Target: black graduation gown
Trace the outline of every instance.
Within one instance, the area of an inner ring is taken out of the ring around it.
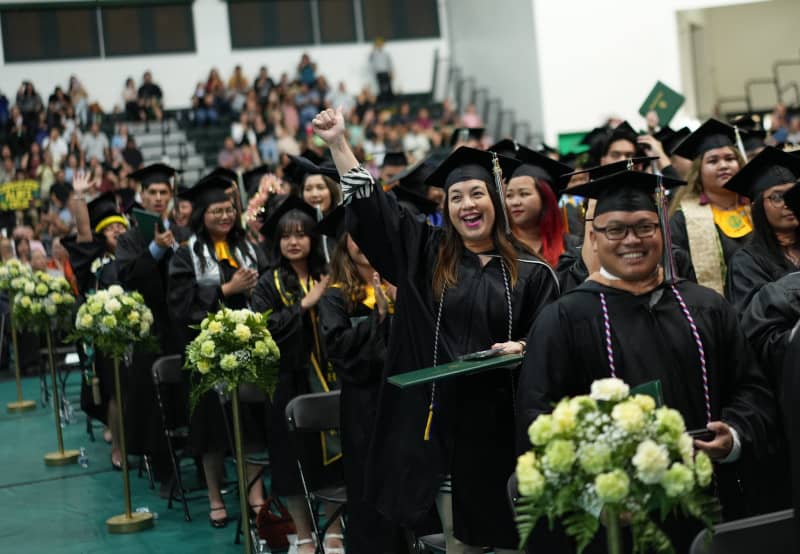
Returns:
[[[188,246],[181,246],[172,257],[169,264],[167,290],[167,307],[170,319],[175,328],[180,353],[184,353],[187,345],[200,332],[188,326],[199,325],[208,314],[218,311],[221,305],[234,309],[247,308],[249,299],[243,293],[224,297],[220,285],[206,285],[198,283]],[[200,398],[190,418],[190,429],[186,451],[197,456],[207,453],[226,452],[230,445],[217,392],[211,391]],[[246,448],[259,448],[266,443],[266,419],[263,405],[245,404],[241,406],[242,433]],[[226,261],[219,262],[214,259],[220,270],[221,282],[229,282],[236,270]],[[259,272],[263,271],[264,263],[258,249],[254,248],[256,253]]]
[[[752,298],[765,284],[775,281],[793,270],[784,268],[772,262],[768,267],[763,261],[763,255],[759,255],[757,251],[758,246],[748,243],[732,255],[727,271],[724,294],[740,313],[746,308]]]
[[[186,226],[179,225],[171,221],[170,229],[172,232],[174,240],[180,245],[184,245],[189,239],[193,234],[190,227]]]
[[[113,256],[107,255],[104,235],[94,233],[92,241],[78,242],[75,235],[64,238],[61,244],[67,249],[79,292],[78,303],[82,305],[87,294],[119,283],[117,263]],[[107,423],[108,402],[115,394],[113,360],[95,349],[93,362],[95,376],[99,379],[101,401],[100,405],[94,404],[91,385],[82,380],[81,399],[81,409],[92,418]],[[83,363],[93,363],[86,360],[83,348],[77,349]],[[122,371],[120,378],[126,377]]]
[[[330,288],[321,299],[319,307],[321,333],[324,338],[327,356],[337,374],[341,389],[341,428],[344,474],[348,495],[347,549],[353,554],[365,554],[394,552],[399,534],[364,498],[364,485],[365,463],[374,426],[378,395],[386,354],[391,315],[380,323],[377,311],[360,303],[351,310],[341,288]]]
[[[134,454],[148,454],[155,457],[158,477],[168,467],[167,448],[154,388],[151,370],[157,357],[180,353],[175,327],[170,322],[166,299],[168,269],[173,253],[172,249],[167,249],[159,260],[154,259],[139,229],[132,229],[118,238],[116,257],[120,283],[128,290],[134,290],[141,293],[154,318],[152,333],[158,340],[158,348],[154,351],[148,351],[142,348],[135,348],[129,376],[125,402],[128,451]]]
[[[706,424],[704,395],[698,353],[687,321],[670,288],[663,284],[650,293],[637,296],[589,280],[544,310],[531,330],[519,385],[519,452],[529,449],[526,429],[539,414],[551,412],[553,404],[564,397],[588,393],[593,380],[610,376],[599,294],[604,293],[607,300],[617,376],[633,386],[657,379],[661,381],[665,404],[681,412],[689,429],[704,428]],[[744,517],[737,509],[743,501],[736,480],[746,466],[765,458],[774,438],[776,413],[770,388],[738,323],[736,313],[722,297],[708,289],[683,280],[676,285],[694,318],[704,345],[710,390],[712,420],[723,420],[736,428],[743,444],[740,461],[716,465],[718,489],[724,513]],[[699,526],[693,520],[670,529],[678,552],[685,552]],[[553,538],[541,529],[532,538],[531,545],[544,551],[560,551],[544,547]],[[763,495],[764,490],[751,492]]]
[[[674,214],[670,220],[670,227],[673,244],[686,252],[691,256],[691,252],[685,217],[682,211],[678,210]],[[747,243],[749,235],[738,238],[733,238],[729,237],[722,232],[718,226],[715,225],[723,252],[723,258],[726,266],[728,266],[734,253]]]
[[[407,526],[419,525],[430,512],[445,476],[452,476],[454,535],[467,544],[515,548],[518,540],[506,493],[506,481],[515,468],[513,405],[517,371],[499,370],[437,383],[430,441],[424,440],[431,390],[428,385],[401,389],[384,383],[381,389],[374,435],[367,466],[366,496],[388,519]],[[351,235],[378,272],[398,287],[396,312],[393,320],[385,374],[390,375],[432,366],[438,298],[434,300],[432,280],[443,230],[431,227],[398,208],[394,199],[372,184],[372,196],[353,200],[347,208]],[[466,251],[458,265],[459,282],[445,294],[439,341],[438,363],[446,363],[464,354],[488,348],[494,343],[508,340],[508,317],[500,258],[494,257],[483,267],[477,255]],[[517,283],[512,293],[513,317],[511,340],[523,338],[541,308],[557,297],[557,280],[545,262],[522,255]]]
[[[565,251],[559,258],[556,270],[562,294],[574,289],[584,282],[589,276],[588,270],[582,258],[582,243],[573,243],[567,246],[565,242]],[[696,282],[696,275],[691,259],[686,251],[673,245],[673,256],[678,276],[683,279]]]
[[[284,496],[301,495],[303,491],[296,460],[295,448],[302,449],[301,457],[312,462],[304,463],[303,469],[307,484],[311,489],[339,484],[343,481],[341,461],[335,460],[324,466],[321,437],[317,433],[292,442],[287,425],[285,411],[289,401],[297,396],[313,392],[308,378],[311,371],[310,354],[314,348],[314,332],[311,311],[301,312],[299,299],[286,306],[275,283],[275,269],[269,268],[261,277],[253,293],[252,302],[253,310],[262,313],[272,309],[268,322],[268,327],[281,352],[278,381],[272,401],[272,408],[269,415],[270,427],[270,442],[269,446],[273,494]]]

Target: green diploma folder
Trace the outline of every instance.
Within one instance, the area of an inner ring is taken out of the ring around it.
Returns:
[[[449,378],[468,375],[489,370],[515,367],[520,364],[523,358],[521,354],[508,354],[510,355],[497,356],[480,360],[462,361],[455,361],[432,367],[412,371],[395,375],[388,378],[389,383],[398,387],[403,388],[430,383]]]
[[[161,228],[160,216],[150,212],[136,208],[133,208],[132,214],[137,223],[137,227],[145,241],[145,243],[149,245],[154,238],[156,225],[157,225]]]
[[[643,383],[630,389],[630,396],[638,394],[651,396],[655,401],[657,407],[662,407],[664,404],[663,399],[662,388],[660,380],[655,380]]]

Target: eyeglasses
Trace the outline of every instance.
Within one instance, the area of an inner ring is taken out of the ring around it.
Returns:
[[[608,240],[616,241],[621,240],[627,237],[629,231],[632,230],[635,236],[640,239],[653,237],[661,224],[652,222],[639,222],[631,225],[619,223],[612,223],[605,227],[600,227],[593,225],[594,231],[604,234]]]
[[[219,208],[212,210],[207,211],[212,217],[217,218],[221,218],[227,216],[234,217],[237,213],[236,208]]]
[[[785,205],[784,194],[783,192],[774,192],[765,198],[771,203],[773,207],[777,208],[781,207]]]

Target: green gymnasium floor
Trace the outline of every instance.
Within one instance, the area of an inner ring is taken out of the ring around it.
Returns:
[[[86,448],[90,466],[85,469],[76,464],[63,467],[46,467],[42,455],[57,449],[52,406],[41,407],[38,378],[26,378],[24,382],[24,398],[37,401],[37,410],[21,414],[8,414],[4,404],[17,399],[14,380],[0,382],[0,512],[0,553],[52,554],[105,553],[123,554],[167,552],[182,553],[234,553],[243,551],[242,547],[233,544],[235,521],[223,530],[212,529],[207,521],[208,514],[206,500],[199,500],[188,503],[193,522],[185,522],[178,503],[169,511],[164,499],[158,498],[158,490],[150,490],[147,478],[138,478],[135,470],[131,471],[132,504],[134,509],[145,506],[159,515],[153,529],[129,535],[110,535],[106,530],[106,518],[124,512],[121,472],[112,471],[110,463],[110,447],[102,441],[102,431],[96,431],[97,442],[91,442],[85,431],[85,415],[77,410],[74,423],[64,427],[64,448]],[[77,375],[68,382],[68,396],[77,408]],[[230,517],[237,516],[238,497],[234,494],[227,497]],[[192,468],[184,474],[194,474]]]

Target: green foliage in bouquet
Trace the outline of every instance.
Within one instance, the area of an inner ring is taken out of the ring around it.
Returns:
[[[523,546],[539,519],[546,516],[552,529],[555,520],[561,521],[566,533],[576,541],[579,554],[591,542],[599,528],[601,519],[619,513],[630,522],[635,552],[654,550],[658,552],[674,552],[669,539],[650,516],[657,511],[661,521],[674,512],[700,519],[710,529],[714,501],[703,490],[711,483],[713,468],[709,457],[703,452],[694,453],[693,440],[686,432],[684,420],[678,411],[665,407],[656,409],[655,401],[647,395],[629,395],[629,386],[619,379],[604,379],[593,382],[590,395],[562,399],[550,414],[542,414],[529,426],[528,433],[533,448],[518,458],[516,469],[520,499],[517,506],[517,525]]]
[[[12,279],[10,285],[16,292],[14,296],[12,316],[16,325],[33,331],[43,331],[53,324],[57,326],[65,326],[71,317],[75,299],[68,281],[62,277],[53,277],[44,272],[38,271],[28,277],[20,276]]]
[[[11,297],[23,288],[25,283],[32,278],[32,272],[30,268],[16,259],[10,259],[0,265],[0,291],[7,291]]]
[[[118,360],[136,343],[143,343],[145,347],[151,347],[155,342],[151,334],[153,316],[151,311],[144,302],[142,295],[138,292],[126,292],[120,285],[112,285],[106,289],[97,291],[88,295],[84,304],[79,308],[75,320],[75,330],[67,340],[80,340],[91,344],[104,353]]]
[[[217,312],[206,317],[199,326],[200,334],[186,347],[186,356],[185,367],[199,375],[199,381],[193,388],[191,395],[191,407],[194,408],[202,395],[221,384],[228,393],[237,390],[240,384],[253,383],[271,396],[274,391],[277,381],[280,352],[267,327],[268,314],[260,314],[247,309],[237,310],[222,308]]]

